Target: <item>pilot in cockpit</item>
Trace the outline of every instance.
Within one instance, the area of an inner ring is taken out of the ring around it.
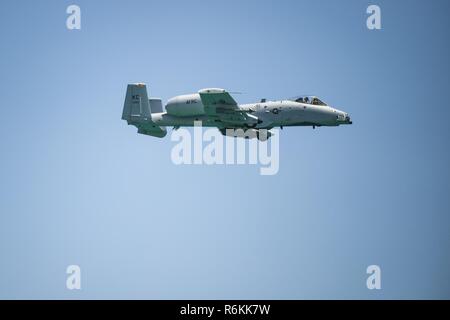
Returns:
[[[325,106],[327,105],[318,98],[314,96],[312,97],[299,97],[295,99],[296,102],[301,103],[310,104],[320,106]]]

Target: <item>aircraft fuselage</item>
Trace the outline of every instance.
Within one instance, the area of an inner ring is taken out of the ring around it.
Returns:
[[[337,126],[343,124],[350,124],[352,123],[348,114],[344,112],[329,106],[321,106],[285,100],[272,101],[244,104],[239,105],[239,109],[258,118],[262,122],[245,126],[240,125],[222,124],[201,111],[201,100],[195,107],[196,115],[184,115],[182,116],[170,114],[166,112],[152,114],[152,119],[158,126],[194,126],[194,121],[202,121],[202,126],[223,128],[224,127],[250,127],[258,129],[269,129],[274,127],[289,126]]]

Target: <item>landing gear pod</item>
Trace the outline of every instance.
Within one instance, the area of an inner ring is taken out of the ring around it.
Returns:
[[[261,141],[267,141],[274,133],[273,134],[270,130],[264,129],[245,129],[247,130],[242,129],[222,128],[224,129],[219,129],[221,133],[225,136],[248,139],[253,139],[255,138]]]

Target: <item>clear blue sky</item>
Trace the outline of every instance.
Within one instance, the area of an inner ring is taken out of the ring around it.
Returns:
[[[450,72],[449,21],[450,1],[156,1],[78,1],[2,1],[0,8],[0,90],[2,119],[0,129],[0,298],[145,298],[154,299],[251,298],[272,299],[334,298],[450,298],[449,96]],[[247,93],[235,97],[241,104],[264,98],[281,98],[303,93],[316,94],[332,105],[351,113],[354,125],[336,128],[284,128],[280,138],[280,169],[277,176],[261,176],[257,166],[174,166],[169,158],[173,142],[140,135],[120,119],[127,82],[147,82],[150,93],[165,100],[177,94],[194,92],[203,87],[219,87]],[[366,27],[366,7],[373,3],[382,7],[382,31],[369,31]],[[82,271],[82,291],[68,291],[65,286],[67,265],[78,264]],[[69,32],[65,25],[67,5],[78,4],[82,12],[82,30]],[[366,268],[375,263],[382,269],[382,291],[366,289]]]

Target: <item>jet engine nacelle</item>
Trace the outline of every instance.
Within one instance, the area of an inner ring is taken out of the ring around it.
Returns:
[[[168,114],[181,117],[186,116],[197,116],[205,114],[204,107],[201,100],[200,96],[197,92],[196,94],[181,95],[170,99],[166,104],[165,108]]]

